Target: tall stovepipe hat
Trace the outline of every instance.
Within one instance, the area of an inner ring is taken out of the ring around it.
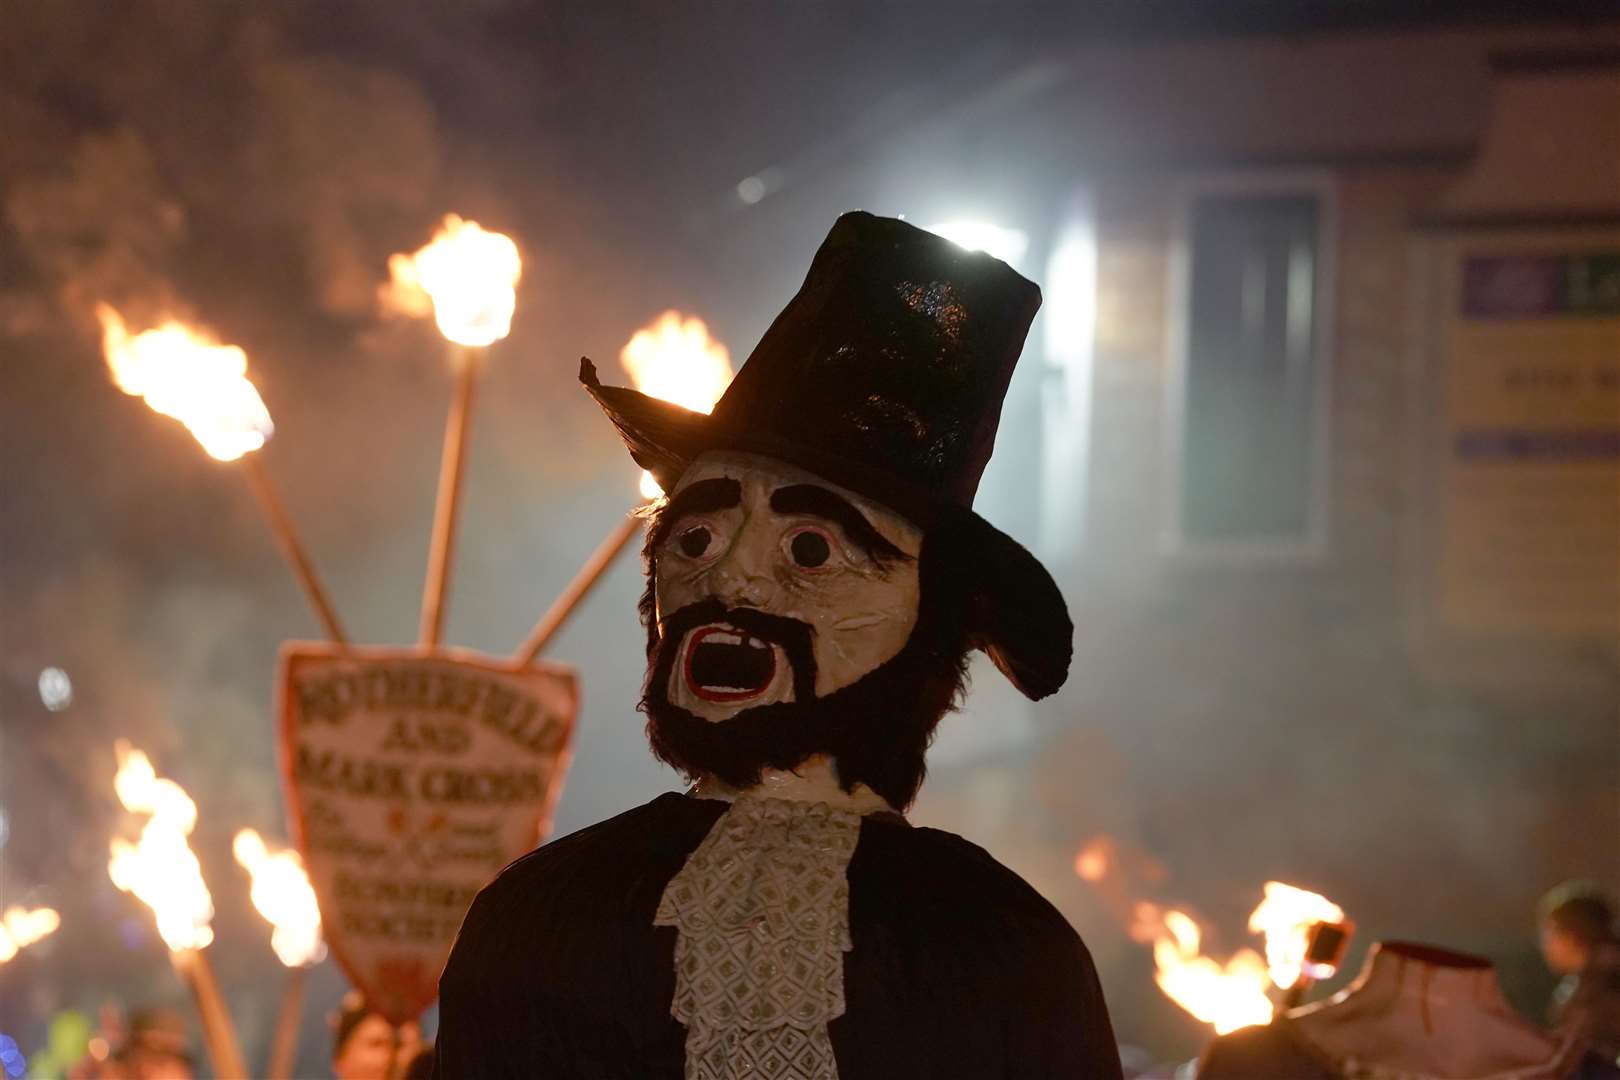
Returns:
[[[1072,649],[1072,627],[1061,592],[1034,556],[972,511],[972,502],[994,444],[1003,399],[1040,299],[1040,289],[1002,262],[897,220],[854,211],[840,216],[816,255],[802,287],[766,332],[709,416],[628,389],[602,386],[589,359],[581,361],[581,380],[615,425],[634,459],[670,491],[697,455],[716,450],[746,451],[788,461],[895,510],[924,529],[926,547],[947,544],[957,555],[948,572],[968,577],[970,637],[1028,697],[1039,699],[1059,689],[1066,676]]]

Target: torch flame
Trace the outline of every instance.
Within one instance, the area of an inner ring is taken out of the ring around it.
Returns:
[[[115,836],[110,843],[109,877],[120,890],[133,893],[154,911],[160,935],[172,951],[204,949],[214,939],[210,924],[214,909],[198,860],[186,840],[196,823],[196,806],[180,786],[167,778],[158,778],[147,756],[121,739],[116,745],[119,767],[113,786],[126,811],[148,815],[137,844]]]
[[[13,905],[0,914],[0,963],[7,962],[16,956],[20,950],[54,933],[60,925],[60,914],[52,908],[43,907],[30,910]]]
[[[274,431],[271,418],[252,382],[246,377],[247,357],[240,347],[220,343],[173,320],[131,336],[121,315],[108,304],[98,304],[95,311],[103,329],[103,350],[116,384],[126,393],[142,397],[153,410],[184,423],[209,455],[220,461],[232,461],[262,447]]]
[[[620,360],[639,391],[697,412],[708,413],[721,396],[733,375],[728,351],[724,345],[712,339],[704,322],[696,317],[683,317],[679,312],[669,309],[648,326],[636,332],[621,351]]]
[[[1107,876],[1115,861],[1116,848],[1111,838],[1105,835],[1099,835],[1088,841],[1075,858],[1074,869],[1077,876],[1088,882],[1097,883]]]
[[[1269,980],[1265,960],[1251,949],[1241,949],[1224,964],[1201,954],[1201,930],[1193,918],[1180,910],[1159,911],[1153,904],[1139,904],[1132,936],[1144,936],[1152,940],[1156,971],[1155,982],[1166,995],[1199,1020],[1211,1024],[1219,1035],[1248,1026],[1268,1023],[1273,1017],[1273,1005],[1267,994]]]
[[[679,311],[667,310],[649,325],[636,332],[620,352],[620,360],[638,391],[700,413],[709,413],[734,377],[727,347],[712,338],[705,323],[697,317],[683,317]],[[640,483],[641,494],[649,500],[661,497],[664,492],[649,472],[644,471]]]
[[[1251,915],[1249,922],[1249,931],[1264,934],[1266,956],[1271,979],[1279,988],[1288,989],[1300,978],[1306,953],[1310,928],[1318,922],[1340,923],[1346,915],[1341,908],[1321,895],[1280,882],[1270,881],[1264,885],[1264,898]]]
[[[282,963],[289,967],[300,967],[319,962],[326,954],[321,935],[321,920],[315,894],[298,853],[289,849],[271,853],[258,833],[252,829],[242,829],[234,836],[233,851],[236,859],[249,873],[252,879],[251,898],[254,905],[273,928],[272,946]]]
[[[642,470],[638,485],[639,492],[644,500],[653,501],[662,497],[664,493],[662,488],[649,470]]]
[[[381,289],[384,306],[410,315],[423,316],[431,309],[441,333],[453,342],[470,347],[485,347],[507,336],[516,307],[515,287],[522,273],[521,257],[513,240],[504,234],[487,231],[476,223],[449,213],[431,241],[412,255],[396,254],[389,258],[390,283]]]

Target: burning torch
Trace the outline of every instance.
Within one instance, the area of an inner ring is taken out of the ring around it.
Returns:
[[[1354,925],[1345,915],[1343,909],[1322,895],[1277,881],[1267,881],[1264,887],[1264,898],[1250,916],[1249,931],[1264,935],[1267,962],[1272,983],[1285,993],[1278,1011],[1286,1011],[1300,1004],[1314,982],[1333,976],[1343,959]]]
[[[103,327],[103,350],[115,382],[125,393],[142,397],[154,411],[182,422],[211,457],[222,462],[240,461],[242,473],[258,501],[287,560],[328,637],[340,645],[347,641],[338,619],[269,478],[254,455],[274,433],[271,418],[253,383],[246,377],[247,357],[239,346],[222,345],[174,320],[131,336],[122,316],[108,304],[97,304],[96,313]]]
[[[1173,1001],[1221,1035],[1248,1026],[1268,1023],[1275,1015],[1301,1004],[1311,985],[1336,973],[1354,927],[1340,907],[1322,895],[1277,881],[1266,882],[1263,899],[1250,915],[1249,931],[1264,937],[1264,955],[1244,947],[1222,962],[1202,952],[1203,927],[1186,911],[1166,908],[1146,900],[1134,901],[1128,931],[1134,940],[1152,946],[1156,984]],[[1114,880],[1119,851],[1112,839],[1101,835],[1088,842],[1075,857],[1075,875],[1096,886],[1111,886],[1105,896],[1126,900],[1127,883]],[[1282,1004],[1274,1005],[1273,989],[1283,991]]]
[[[27,909],[17,906],[10,906],[0,916],[0,965],[9,962],[24,948],[46,938],[60,927],[60,915],[56,910],[46,907]]]
[[[271,1080],[289,1080],[294,1066],[307,969],[323,959],[326,951],[321,935],[321,920],[315,894],[298,853],[290,848],[272,853],[254,829],[241,829],[232,842],[235,859],[251,875],[251,901],[272,928],[271,946],[288,971],[274,1032],[268,1076]]]
[[[704,321],[669,310],[648,326],[636,332],[620,352],[620,360],[637,388],[642,392],[698,412],[709,413],[733,377],[728,349],[711,338]],[[533,662],[642,526],[642,517],[632,512],[607,535],[555,602],[545,612],[513,657],[520,665]],[[643,470],[639,484],[644,507],[665,495],[650,472]]]
[[[515,287],[521,276],[522,262],[513,240],[449,213],[431,241],[412,255],[396,254],[389,259],[391,283],[386,292],[389,302],[411,314],[425,315],[431,309],[440,332],[455,345],[456,386],[446,424],[428,569],[424,584],[419,641],[424,646],[437,646],[441,638],[450,567],[459,512],[464,460],[477,373],[489,346],[508,336],[516,304]]]
[[[120,890],[133,893],[151,909],[176,971],[191,991],[201,1019],[209,1055],[217,1075],[224,1077],[248,1076],[233,1025],[204,949],[213,941],[211,895],[203,879],[199,862],[186,840],[197,822],[196,805],[173,780],[157,777],[147,756],[121,739],[116,745],[119,767],[113,782],[118,798],[129,813],[147,815],[137,843],[115,836],[110,843],[109,877]]]

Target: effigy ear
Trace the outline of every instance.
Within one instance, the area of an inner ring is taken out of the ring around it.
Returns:
[[[997,668],[1027,697],[1036,701],[1057,691],[1065,682],[1073,653],[1073,626],[1062,593],[1046,568],[1025,547],[969,510],[950,514],[929,530],[925,552],[943,560],[954,587],[962,593],[961,617],[966,619],[969,643],[987,654]]]

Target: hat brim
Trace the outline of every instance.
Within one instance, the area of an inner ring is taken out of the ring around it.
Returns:
[[[672,491],[691,462],[705,452],[725,450],[751,452],[789,462],[895,510],[919,526],[932,543],[951,547],[950,573],[974,576],[966,585],[970,638],[1023,694],[1035,701],[1056,691],[1065,681],[1072,653],[1072,625],[1063,596],[1046,568],[1024,547],[971,510],[955,505],[870,465],[759,432],[735,429],[711,416],[627,388],[602,386],[591,361],[581,358],[580,381],[614,425],[636,464],[649,471],[665,491]]]

